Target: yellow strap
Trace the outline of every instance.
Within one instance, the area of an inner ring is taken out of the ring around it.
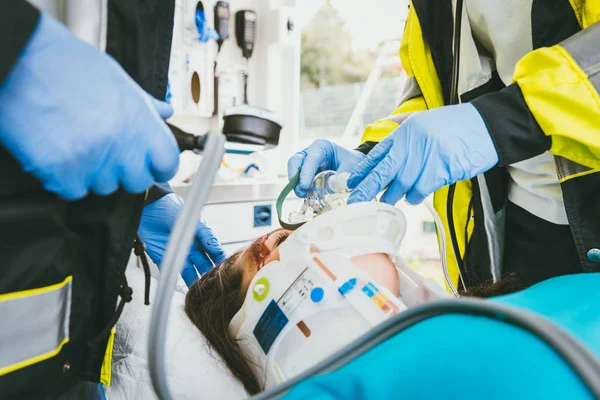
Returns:
[[[107,345],[105,354],[101,370],[100,377],[100,382],[107,386],[111,386],[112,368],[112,358],[116,329],[112,328]]]

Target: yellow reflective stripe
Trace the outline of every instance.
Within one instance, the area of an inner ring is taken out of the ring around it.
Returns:
[[[17,363],[11,365],[0,369],[0,376],[13,372],[19,369],[24,368],[56,356],[62,349],[65,344],[69,342],[69,338],[65,338],[59,345],[57,348],[47,353],[39,355],[30,359]]]
[[[430,50],[423,41],[421,29],[414,8],[411,4],[400,49],[400,56],[402,64],[409,78],[414,76],[424,96],[414,97],[402,103],[391,115],[408,113],[426,110],[429,102],[437,106],[443,105],[443,100],[441,92],[441,85],[437,76]],[[391,120],[383,119],[367,126],[362,136],[361,143],[368,141],[380,142],[399,126]]]
[[[423,95],[421,106],[425,109],[430,109],[444,106],[443,94],[441,85],[429,46],[425,43],[417,14],[411,4],[401,50],[401,58],[408,75],[415,77]],[[466,246],[466,242],[471,236],[474,224],[469,222],[468,207],[472,195],[471,182],[467,181],[457,182],[453,204],[455,228],[459,249],[464,253]],[[448,187],[443,187],[434,193],[434,206],[440,217],[445,228],[444,233],[446,237],[446,255],[441,255],[446,257],[450,275],[455,287],[458,283],[458,266],[454,253],[448,229],[447,207]],[[467,231],[468,238],[465,237],[465,226],[468,222]],[[438,232],[438,245],[440,242],[440,232]]]
[[[390,120],[383,119],[376,122],[367,126],[364,131],[361,141],[363,143],[368,141],[375,142],[379,142],[381,141],[395,130],[399,126],[397,123]]]
[[[144,201],[148,201],[147,200],[149,194],[149,190],[146,190],[145,194]]]
[[[411,6],[407,20],[407,28],[405,32],[406,37],[406,46],[401,46],[401,51],[406,51],[406,56],[402,57],[403,64],[408,71],[404,60],[408,61],[410,70],[415,77],[423,95],[425,103],[429,109],[444,106],[443,95],[441,85],[433,60],[430,48],[423,39],[423,35],[418,18],[411,0]]]
[[[416,112],[423,111],[427,109],[424,98],[421,96],[417,96],[419,97],[412,98],[406,101],[391,114],[396,115],[403,113],[411,113]]]
[[[72,276],[68,276],[66,279],[61,282],[53,285],[39,288],[24,290],[25,291],[12,292],[4,294],[0,294],[0,302],[26,297],[47,293],[61,288],[65,286],[72,281]]]
[[[600,169],[591,169],[586,171],[585,171],[568,176],[563,178],[558,181],[561,183],[563,183],[569,180],[580,177],[585,176],[591,174],[600,172]]]
[[[410,6],[405,25],[404,33],[402,37],[401,44],[399,51],[400,61],[401,59],[401,64],[405,71],[409,79],[414,76],[411,66],[408,51],[408,46],[410,38],[409,35],[409,22],[413,19],[414,9],[411,0],[410,2]]]
[[[600,1],[596,0],[589,0],[584,2],[583,15],[582,21],[583,23],[581,27],[586,28],[599,21],[600,19]]]
[[[473,230],[474,224],[470,222],[469,205],[472,195],[472,185],[470,181],[461,181],[456,184],[453,205],[455,232],[459,248],[462,252],[461,257],[463,257],[465,252],[467,239],[471,237]],[[446,258],[449,271],[452,282],[457,288],[459,276],[458,264],[457,264],[448,227],[447,207],[448,191],[449,186],[445,186],[434,193],[434,207],[441,219],[445,229],[444,234],[446,238]],[[440,252],[442,251],[441,246],[440,233],[438,232],[438,241]],[[465,226],[467,226],[467,232],[468,238],[465,237]],[[450,288],[446,287],[447,291]]]
[[[583,6],[583,1],[585,0],[569,0],[570,4],[573,9],[580,26],[584,26],[584,18],[582,10]]]
[[[554,154],[594,169],[600,168],[600,138],[596,121],[600,120],[600,97],[584,72],[570,55],[561,46],[557,45],[550,48],[541,48],[528,54],[520,60],[516,67],[514,81],[518,83],[528,106],[544,133],[552,137],[552,145],[550,151]]]
[[[393,115],[394,116],[406,113],[411,113],[425,110],[426,108],[424,100],[422,96],[419,96],[408,100],[403,103],[387,118],[375,122],[367,126],[364,131],[361,140],[361,144],[368,141],[375,142],[379,142],[393,132],[399,125],[398,123],[394,121]]]
[[[112,328],[107,345],[105,354],[101,370],[100,377],[100,382],[107,386],[111,386],[112,368],[112,357],[113,353],[114,341],[116,330],[115,328]]]
[[[554,47],[557,53],[561,54],[568,66],[577,77],[575,85],[570,82],[566,83],[571,87],[572,93],[562,93],[562,90],[557,93],[548,93],[549,97],[555,99],[557,105],[563,112],[554,116],[564,132],[557,131],[552,136],[552,145],[550,150],[553,154],[562,156],[568,159],[594,169],[600,168],[600,139],[598,135],[597,122],[600,117],[600,96],[589,80],[587,75],[565,49],[558,45]],[[581,107],[578,109],[569,109],[572,107]],[[576,97],[578,92],[583,97]],[[571,97],[567,101],[564,97]],[[567,104],[571,100],[572,105]]]
[[[600,1],[594,0],[569,0],[572,7],[575,13],[579,23],[581,27],[585,29],[600,19]]]

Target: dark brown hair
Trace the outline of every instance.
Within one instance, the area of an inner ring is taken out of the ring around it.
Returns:
[[[231,335],[228,328],[232,319],[242,306],[244,301],[245,291],[242,287],[243,277],[243,266],[235,264],[241,254],[238,252],[225,260],[223,263],[209,271],[190,287],[185,300],[185,311],[189,318],[205,337],[214,350],[218,353],[234,376],[243,384],[247,392],[253,395],[261,391],[262,387],[253,368],[254,363],[246,356],[237,339]]]
[[[470,287],[467,290],[459,292],[461,296],[472,297],[487,298],[504,295],[516,292],[525,288],[518,281],[516,274],[512,273],[501,277],[501,279],[494,283],[490,282]]]

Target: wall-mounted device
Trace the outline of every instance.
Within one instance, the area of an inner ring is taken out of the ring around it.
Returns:
[[[248,104],[247,93],[248,79],[248,75],[247,71],[248,67],[248,61],[252,54],[254,49],[256,38],[256,25],[257,17],[255,12],[251,10],[241,10],[236,12],[235,21],[235,33],[237,42],[242,51],[242,55],[246,60],[246,70],[243,74],[244,94],[244,104]]]
[[[256,38],[256,22],[257,18],[255,12],[251,10],[241,10],[236,13],[235,32],[238,45],[242,50],[243,58],[249,59],[252,55]]]
[[[217,57],[220,52],[222,45],[229,37],[229,26],[230,14],[229,3],[225,1],[219,1],[215,4],[214,11],[214,25],[219,37],[217,40]],[[219,93],[219,78],[217,74],[217,65],[218,61],[216,56],[215,58],[213,75],[214,77],[214,86],[213,90],[214,96],[213,117],[218,114]]]
[[[280,134],[282,127],[281,123],[274,113],[268,110],[248,105],[240,105],[229,108],[224,114],[223,132],[228,139],[226,146],[226,151],[230,153],[247,154],[258,151],[276,147],[279,142]]]
[[[235,34],[237,43],[241,50],[246,63],[243,73],[243,92],[244,104],[229,108],[224,114],[223,134],[231,138],[231,143],[226,145],[226,151],[231,153],[246,154],[275,147],[278,145],[282,125],[274,113],[268,110],[248,105],[248,62],[255,48],[257,15],[253,10],[238,10],[235,16]]]
[[[254,228],[258,227],[271,226],[272,224],[272,208],[271,204],[266,204],[262,205],[254,205]]]
[[[214,11],[214,26],[220,38],[217,40],[218,46],[218,51],[219,51],[224,41],[229,38],[229,26],[230,14],[229,3],[225,1],[219,1],[215,4]]]

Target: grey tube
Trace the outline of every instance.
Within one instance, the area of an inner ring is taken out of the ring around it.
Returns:
[[[153,306],[149,337],[149,366],[152,383],[155,391],[160,399],[171,400],[172,396],[166,380],[165,361],[165,351],[166,333],[173,291],[176,287],[177,278],[183,267],[191,247],[203,206],[207,199],[215,176],[219,169],[224,151],[225,136],[219,133],[210,133],[203,152],[204,157],[188,193],[187,199],[177,218],[172,232],[170,236],[161,267],[161,273]]]
[[[576,373],[587,387],[593,397],[600,399],[600,364],[594,355],[574,337],[545,318],[531,312],[483,300],[469,299],[458,299],[438,301],[415,307],[407,310],[393,318],[386,321],[330,357],[301,374],[273,388],[254,396],[249,400],[258,400],[277,399],[283,396],[295,385],[313,376],[332,372],[344,366],[395,335],[427,319],[442,315],[455,314],[475,315],[488,318],[518,327],[537,337],[559,354],[563,359]]]

